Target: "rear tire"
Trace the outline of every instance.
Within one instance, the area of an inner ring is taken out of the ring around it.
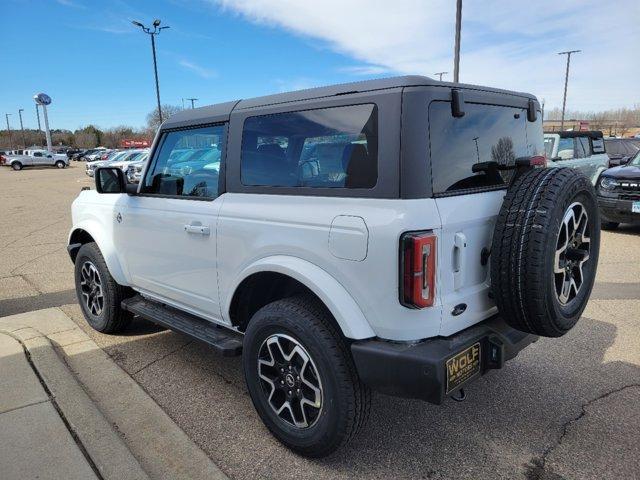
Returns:
[[[256,410],[267,427],[280,442],[300,454],[311,457],[324,457],[348,443],[364,425],[369,415],[371,397],[370,390],[360,381],[346,341],[332,324],[326,308],[310,295],[300,295],[273,302],[260,309],[251,319],[244,339],[243,368],[249,392]]]
[[[22,169],[23,167],[22,163],[20,162],[13,162],[11,165],[11,166],[14,171],[18,171]]]
[[[568,332],[577,322],[585,308],[594,283],[599,252],[600,234],[600,220],[594,188],[587,177],[569,168],[532,169],[518,177],[508,189],[496,223],[491,252],[491,275],[492,291],[499,310],[505,321],[515,329],[547,337],[559,337]]]
[[[601,228],[604,230],[615,230],[618,228],[619,224],[618,222],[605,221],[601,221]]]
[[[55,164],[56,167],[60,169],[62,169],[66,167],[66,166],[65,162],[61,161],[57,161]]]
[[[121,309],[121,301],[132,296],[134,292],[127,287],[119,285],[113,278],[109,272],[105,261],[97,245],[92,242],[81,246],[75,260],[75,281],[77,297],[86,320],[93,329],[102,333],[115,333],[120,332],[126,328],[133,316],[130,312]]]

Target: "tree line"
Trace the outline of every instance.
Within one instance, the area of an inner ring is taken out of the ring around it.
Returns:
[[[565,112],[565,120],[584,120],[589,121],[589,128],[592,130],[600,130],[608,134],[612,134],[624,137],[633,127],[640,127],[640,104],[636,104],[633,108],[628,108],[612,109],[599,112],[571,110]],[[545,120],[561,120],[562,110],[557,107],[553,109],[545,112]]]
[[[143,139],[152,140],[160,124],[157,108],[147,115],[147,123],[145,127],[137,128],[124,125],[108,128],[102,128],[91,124],[77,129],[73,131],[65,129],[51,129],[52,146],[56,147],[65,146],[83,148],[93,148],[99,146],[110,148],[118,148],[124,139]],[[6,129],[0,131],[0,150],[20,149],[35,146],[46,146],[46,140],[44,130],[30,129],[21,130],[12,128],[10,132]],[[170,105],[162,105],[162,119],[166,119],[182,108]]]

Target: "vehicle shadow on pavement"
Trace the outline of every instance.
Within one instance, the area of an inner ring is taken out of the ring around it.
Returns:
[[[524,351],[501,371],[491,372],[467,388],[467,402],[458,403],[448,399],[442,406],[374,394],[370,422],[351,445],[328,458],[312,460],[297,456],[281,445],[271,436],[256,414],[246,391],[240,358],[220,358],[206,345],[174,332],[155,330],[142,320],[135,320],[128,335],[114,337],[99,334],[88,329],[74,305],[65,309],[123,369],[129,373],[179,425],[230,477],[238,479],[260,478],[513,478],[544,479],[572,477],[574,457],[555,453],[559,445],[571,442],[567,434],[585,413],[583,408],[631,385],[640,384],[640,366],[616,358],[628,358],[639,364],[636,347],[619,340],[626,333],[610,322],[585,317],[563,339],[542,339]],[[630,449],[639,449],[634,440],[639,425],[630,424],[617,433],[594,440],[596,447],[581,460],[597,478],[631,477],[636,464],[622,457]],[[616,318],[622,330],[634,319]],[[625,411],[611,411],[612,416],[625,416]]]

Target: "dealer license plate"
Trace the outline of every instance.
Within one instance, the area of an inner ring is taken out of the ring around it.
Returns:
[[[465,383],[473,378],[481,372],[481,345],[479,341],[461,352],[450,358],[446,362],[446,394],[448,394]]]
[[[640,213],[640,201],[633,201],[632,204],[632,212],[635,213]]]

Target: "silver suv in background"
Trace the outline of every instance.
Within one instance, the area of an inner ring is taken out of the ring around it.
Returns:
[[[592,184],[595,185],[601,173],[609,167],[609,160],[601,131],[564,131],[560,132],[552,132],[544,134],[545,153],[548,167],[567,167],[577,169],[591,180]]]

